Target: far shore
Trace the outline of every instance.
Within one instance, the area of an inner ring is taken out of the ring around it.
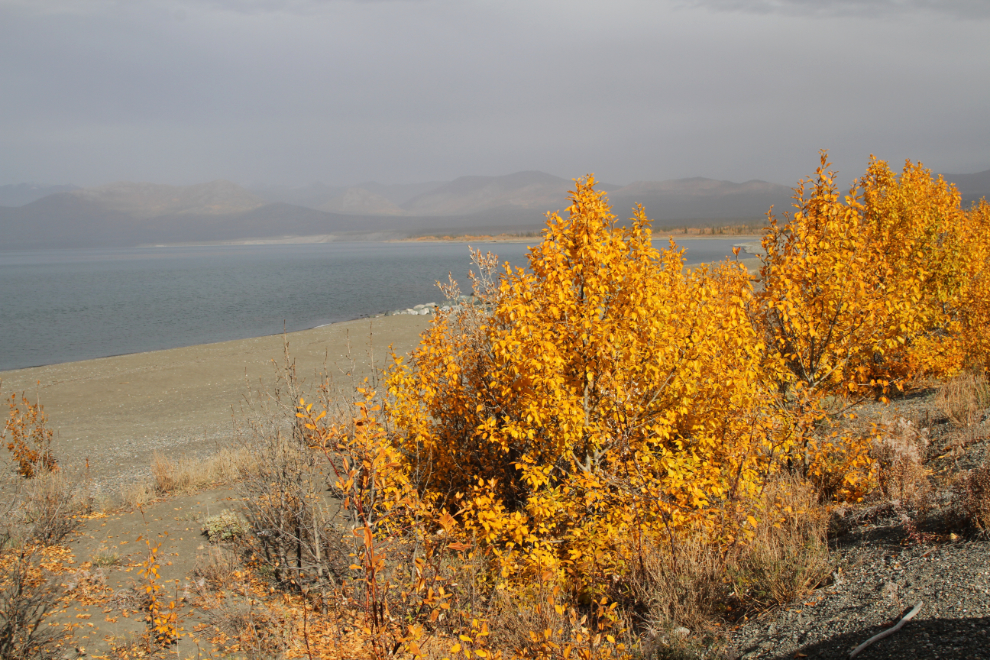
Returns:
[[[215,241],[185,242],[176,242],[156,244],[141,244],[133,247],[140,249],[188,247],[287,245],[308,245],[349,242],[420,243],[520,243],[537,244],[543,239],[541,234],[519,234],[475,235],[467,234],[446,236],[436,235],[396,238],[394,232],[376,232],[378,233],[356,235],[334,234],[327,234],[303,236],[288,236],[265,238],[251,238]],[[753,233],[735,234],[708,234],[675,232],[657,230],[653,232],[653,240],[681,239],[700,240],[708,239],[750,241],[759,240],[762,235]]]
[[[499,235],[476,235],[428,236],[401,238],[388,241],[394,243],[470,243],[474,242],[495,243],[523,243],[538,244],[542,239],[542,235],[531,236],[527,235],[501,234]],[[653,241],[665,240],[669,238],[678,239],[702,240],[713,239],[746,242],[757,241],[761,239],[761,235],[749,233],[745,234],[700,234],[653,231]]]

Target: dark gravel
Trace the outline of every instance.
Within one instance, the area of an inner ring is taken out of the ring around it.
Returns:
[[[965,525],[952,491],[961,474],[983,462],[990,446],[990,422],[985,414],[982,423],[964,429],[954,428],[932,408],[933,392],[901,400],[862,418],[904,416],[918,425],[930,438],[927,463],[935,489],[929,512],[904,511],[890,503],[875,503],[851,509],[838,520],[833,546],[837,567],[829,583],[786,609],[767,613],[742,623],[729,632],[728,658],[751,660],[757,658],[848,658],[851,651],[872,636],[896,624],[918,601],[923,603],[921,611],[898,632],[873,644],[856,657],[865,660],[915,658],[990,659],[990,538]]]

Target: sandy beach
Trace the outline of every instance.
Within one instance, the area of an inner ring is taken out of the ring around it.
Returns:
[[[215,451],[218,442],[232,438],[235,421],[249,392],[268,388],[276,376],[273,361],[283,362],[283,335],[277,335],[0,372],[2,395],[25,392],[32,401],[38,395],[57,435],[54,448],[63,465],[75,469],[88,463],[94,480],[108,490],[148,475],[151,454],[155,448],[170,456],[205,455]],[[358,381],[372,373],[371,354],[378,369],[386,364],[390,344],[397,354],[405,354],[418,344],[419,334],[427,327],[430,317],[400,315],[345,322],[285,335],[300,378],[311,385],[326,364],[340,387],[350,387],[351,375]]]

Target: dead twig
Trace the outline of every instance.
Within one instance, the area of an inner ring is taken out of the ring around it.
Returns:
[[[850,659],[854,658],[865,649],[874,643],[896,632],[900,629],[920,611],[923,605],[923,601],[919,601],[896,625],[875,635],[864,642],[854,649],[849,656]]]

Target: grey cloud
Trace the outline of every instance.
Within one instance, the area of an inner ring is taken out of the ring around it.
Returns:
[[[798,16],[823,16],[884,17],[922,12],[943,15],[961,19],[990,19],[990,4],[985,0],[689,0],[680,6],[704,7],[719,11],[742,12],[760,14],[778,14]]]
[[[75,11],[56,10],[60,3],[31,0],[32,6],[0,0],[0,184],[33,181],[90,185],[125,179],[188,184],[222,178],[243,182],[355,184],[362,181],[409,182],[538,169],[569,178],[591,172],[612,183],[701,175],[738,181],[756,177],[787,184],[814,171],[818,148],[829,148],[842,175],[862,173],[870,152],[895,164],[909,157],[946,172],[976,171],[988,168],[990,90],[983,84],[990,55],[983,23],[917,11],[893,22],[834,14],[827,21],[810,14],[711,11],[714,5],[683,7],[647,0],[605,3],[582,0],[470,2],[456,0],[320,1],[277,4],[292,11],[269,11],[270,3],[71,0]]]

